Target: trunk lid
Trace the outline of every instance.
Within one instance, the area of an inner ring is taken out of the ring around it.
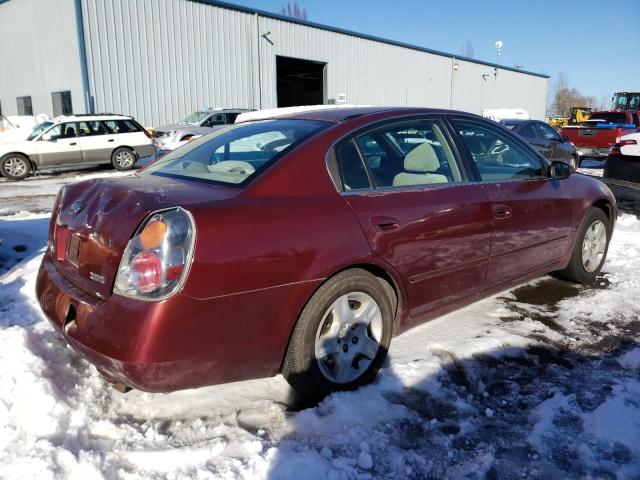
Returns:
[[[192,205],[229,199],[237,195],[241,190],[212,184],[180,180],[152,175],[137,175],[115,179],[96,179],[78,183],[67,188],[58,208],[52,240],[54,247],[53,258],[58,271],[76,286],[94,297],[105,299],[110,295],[123,251],[140,223],[153,211],[179,206],[187,209]]]

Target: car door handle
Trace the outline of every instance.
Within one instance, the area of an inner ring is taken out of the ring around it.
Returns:
[[[397,219],[393,217],[383,216],[370,217],[371,224],[374,228],[380,231],[389,231],[397,229],[401,226]]]
[[[73,146],[77,145],[77,142],[72,142],[68,145]]]
[[[513,212],[510,206],[504,205],[499,204],[492,207],[493,213],[494,218],[497,219],[501,220],[503,219],[507,219],[511,217]]]
[[[114,139],[108,139],[108,142],[114,142]]]

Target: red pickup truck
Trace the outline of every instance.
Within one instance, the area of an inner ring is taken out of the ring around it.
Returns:
[[[604,158],[608,156],[610,147],[616,143],[620,137],[640,130],[640,111],[597,111],[592,112],[588,120],[576,125],[569,126],[562,128],[561,135],[573,143],[577,148],[579,159],[587,157],[596,158]]]

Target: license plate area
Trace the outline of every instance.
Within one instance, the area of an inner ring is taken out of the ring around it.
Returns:
[[[594,136],[597,130],[595,129],[584,129],[580,130],[580,136],[583,136],[590,137]]]
[[[66,259],[68,263],[69,263],[77,268],[79,267],[79,259],[80,237],[74,234],[70,234],[68,244],[66,255]]]

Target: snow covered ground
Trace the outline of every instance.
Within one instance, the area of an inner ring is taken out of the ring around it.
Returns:
[[[167,394],[119,393],[108,386],[88,363],[68,348],[39,312],[34,294],[35,278],[46,236],[53,191],[74,177],[54,176],[46,179],[20,183],[0,183],[0,236],[4,241],[0,248],[0,478],[113,479],[331,479],[516,478],[547,479],[551,478],[640,479],[640,220],[626,213],[619,218],[604,273],[591,289],[570,284],[549,276],[495,296],[394,338],[388,360],[375,383],[358,391],[331,395],[318,405],[307,405],[278,377]],[[27,191],[35,207],[6,192]],[[110,175],[110,171],[88,173]]]

